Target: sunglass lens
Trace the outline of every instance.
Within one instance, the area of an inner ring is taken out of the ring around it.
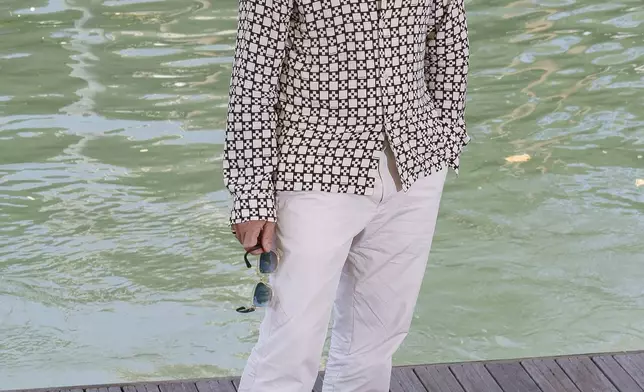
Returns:
[[[259,271],[264,274],[273,273],[277,269],[278,261],[277,255],[273,252],[267,252],[261,254],[259,261]]]
[[[259,307],[263,307],[267,306],[270,302],[272,297],[272,290],[265,284],[260,282],[257,285],[254,292],[253,301],[255,306]]]

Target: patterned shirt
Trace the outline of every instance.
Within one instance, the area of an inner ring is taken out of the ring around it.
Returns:
[[[233,196],[231,224],[252,220],[276,221],[275,195],[277,191],[320,191],[371,195],[378,172],[378,155],[387,141],[392,148],[404,192],[417,180],[449,166],[458,172],[460,152],[469,141],[464,122],[464,115],[469,59],[469,45],[464,0],[240,0],[237,40],[231,81],[223,168],[225,184]]]

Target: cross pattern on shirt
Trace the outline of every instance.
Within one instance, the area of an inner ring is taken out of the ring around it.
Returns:
[[[448,166],[458,171],[460,153],[469,140],[465,127],[464,116],[469,60],[469,45],[464,0],[240,0],[237,40],[231,80],[224,160],[224,180],[233,197],[231,224],[252,220],[276,221],[275,195],[277,191],[321,191],[372,195],[378,167],[378,155],[387,141],[392,148],[403,188],[406,192],[418,178],[429,175]]]

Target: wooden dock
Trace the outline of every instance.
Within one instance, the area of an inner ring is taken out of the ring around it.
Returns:
[[[640,392],[644,392],[644,351],[631,352],[607,353],[552,357],[441,364],[397,367],[393,369],[390,392]],[[214,392],[237,392],[238,378],[135,383],[116,385],[101,385],[14,391],[5,392]],[[314,392],[321,392],[322,372],[315,385]]]

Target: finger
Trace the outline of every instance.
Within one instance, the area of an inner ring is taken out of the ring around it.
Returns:
[[[273,248],[273,242],[275,230],[275,224],[272,222],[267,222],[264,226],[261,233],[261,245],[264,252],[270,252]]]
[[[261,227],[261,225],[257,224],[250,224],[242,230],[242,245],[244,249],[254,255],[261,254],[261,249],[254,249],[258,243]]]

